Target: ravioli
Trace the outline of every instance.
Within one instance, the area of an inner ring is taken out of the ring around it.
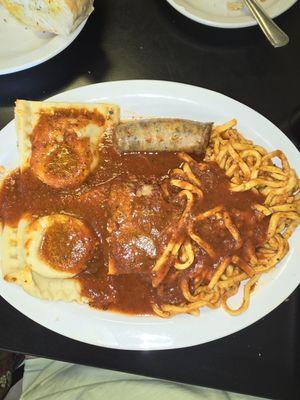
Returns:
[[[17,100],[15,110],[16,124],[18,136],[18,144],[21,163],[21,171],[31,168],[37,178],[47,185],[57,189],[72,188],[81,185],[95,169],[99,162],[99,148],[105,139],[106,135],[111,135],[113,129],[119,121],[119,106],[104,104],[37,102]]]
[[[16,227],[5,225],[2,230],[1,241],[1,266],[4,279],[9,282],[13,282],[19,285],[30,294],[48,300],[76,301],[82,303],[88,302],[81,294],[81,283],[74,277],[88,267],[88,262],[92,258],[94,249],[97,245],[97,239],[91,230],[80,219],[62,214],[55,214],[37,218],[25,214]]]

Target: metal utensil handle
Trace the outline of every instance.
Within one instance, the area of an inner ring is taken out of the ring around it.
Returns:
[[[280,47],[288,44],[289,40],[288,35],[283,32],[278,26],[266,13],[260,5],[254,0],[243,0],[249,9],[252,13],[258,24],[270,42],[274,47]]]

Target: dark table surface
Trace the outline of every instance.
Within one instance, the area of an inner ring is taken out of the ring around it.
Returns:
[[[269,45],[256,27],[237,30],[214,29],[190,21],[171,8],[165,0],[95,0],[96,9],[83,31],[74,43],[62,53],[46,63],[26,71],[0,77],[0,129],[13,118],[13,105],[16,98],[44,99],[58,92],[96,82],[129,79],[159,79],[183,82],[219,91],[248,105],[264,115],[281,128],[297,146],[300,142],[300,11],[299,2],[276,20],[289,35],[292,41],[284,48],[274,49]],[[299,288],[285,302],[270,314],[246,329],[223,339],[199,346],[176,350],[144,352],[117,351],[83,344],[63,337],[44,328],[25,317],[0,298],[0,348],[8,350],[105,368],[118,370],[277,399],[300,399],[299,362]]]

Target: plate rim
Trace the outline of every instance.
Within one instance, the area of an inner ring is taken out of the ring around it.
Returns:
[[[0,76],[7,75],[25,70],[34,67],[43,63],[51,59],[66,49],[76,39],[83,29],[87,22],[88,18],[86,18],[75,30],[68,35],[56,35],[51,38],[46,44],[30,52],[24,56],[28,60],[24,62],[20,62],[16,65],[2,68],[0,66]],[[35,54],[30,60],[30,54],[37,53],[37,55]]]
[[[217,19],[209,19],[204,17],[199,17],[194,14],[190,12],[184,7],[179,5],[176,0],[166,0],[176,11],[188,18],[198,23],[206,25],[211,27],[229,29],[236,29],[249,27],[258,25],[257,23],[252,17],[247,15],[243,16],[243,21],[237,22],[222,22]],[[292,7],[298,0],[285,0],[285,5],[276,12],[271,12],[269,16],[273,19],[284,13]]]
[[[58,327],[53,327],[53,321],[49,323],[42,322],[37,318],[33,318],[27,310],[20,310],[10,298],[4,294],[1,288],[3,284],[11,285],[1,280],[0,285],[1,295],[6,301],[18,311],[35,322],[51,330],[68,338],[89,344],[113,349],[132,350],[163,350],[181,348],[207,343],[211,341],[218,340],[244,329],[249,326],[255,323],[278,307],[286,298],[290,296],[297,287],[300,280],[300,270],[294,281],[290,281],[287,289],[273,300],[272,304],[267,306],[267,310],[263,311],[259,310],[254,318],[250,316],[250,323],[245,317],[243,322],[236,327],[220,335],[216,333],[202,341],[201,339],[193,340],[188,344],[154,345],[144,345],[138,344],[130,345],[101,343],[80,337],[73,334],[67,334],[62,331],[65,330]],[[92,87],[96,89],[106,86],[123,86],[126,90],[130,84],[136,87],[143,85],[152,86],[153,92],[156,88],[164,86],[170,88],[170,86],[181,88],[191,89],[195,91],[202,91],[208,95],[216,96],[226,100],[243,110],[249,112],[265,123],[277,133],[287,146],[291,146],[292,151],[297,152],[297,156],[300,160],[300,155],[295,145],[290,141],[286,135],[269,120],[259,113],[248,106],[221,93],[208,89],[182,83],[154,80],[122,80],[109,82],[97,83],[76,88],[62,92],[51,97],[46,100],[65,101],[59,97],[70,96],[77,92],[80,96],[81,91],[89,91]],[[134,320],[147,319],[148,322],[144,324],[145,326],[152,325],[151,321],[155,320],[151,317],[128,317],[133,321],[132,326],[135,325]],[[0,134],[14,128],[14,119],[1,129]],[[279,274],[286,270],[286,265],[292,255],[294,247],[293,247],[285,260],[285,264]],[[168,320],[171,325],[175,324],[174,329],[176,329],[177,316],[171,320]],[[33,298],[34,300],[41,301],[45,304],[50,303],[45,301]],[[121,314],[114,314],[116,317],[116,322]],[[16,288],[21,290],[24,295],[30,296],[23,292],[21,288]],[[79,310],[80,305],[76,305],[76,310]],[[112,312],[105,315],[113,316]],[[90,310],[95,313],[99,313],[99,311]],[[143,326],[143,322],[136,324]],[[91,97],[88,101],[94,101]],[[270,285],[274,284],[275,278]],[[287,271],[291,274],[291,269]],[[230,319],[235,317],[229,316]]]

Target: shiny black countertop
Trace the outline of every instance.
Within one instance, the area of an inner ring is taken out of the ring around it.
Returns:
[[[276,20],[290,37],[291,41],[287,47],[275,49],[270,46],[256,27],[236,30],[229,30],[206,27],[189,20],[172,9],[165,0],[95,0],[96,9],[79,37],[62,53],[40,66],[21,72],[0,77],[0,129],[13,118],[13,105],[16,98],[35,99],[44,99],[58,92],[96,82],[129,79],[157,79],[183,82],[211,89],[230,96],[255,109],[281,128],[299,148],[300,142],[300,7],[298,3]],[[160,351],[123,351],[107,349],[83,344],[56,334],[31,321],[13,308],[0,297],[0,348],[11,351],[139,374],[277,399],[300,399],[299,348],[300,329],[299,318],[299,287],[287,300],[271,313],[253,325],[228,337],[206,344],[184,349]]]

